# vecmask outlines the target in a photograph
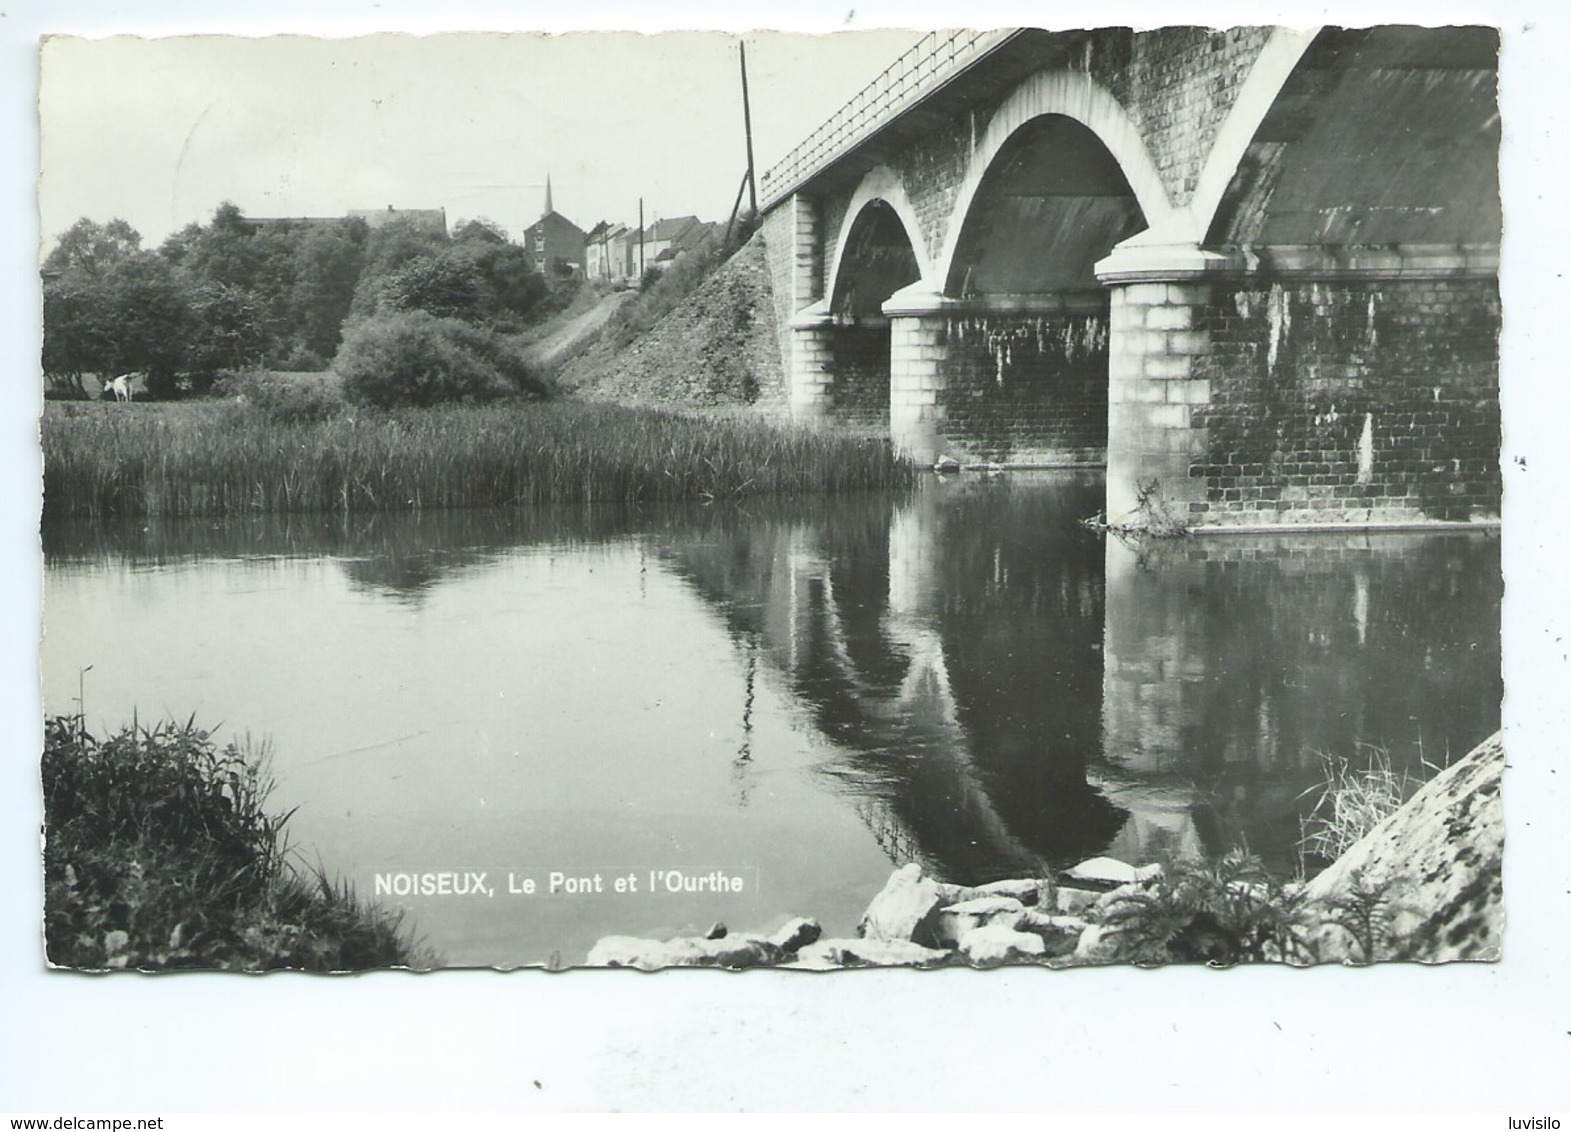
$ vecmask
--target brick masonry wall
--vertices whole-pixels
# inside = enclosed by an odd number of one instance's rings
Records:
[[[1247,27],[1219,30],[1190,27],[1175,27],[1134,34],[1127,29],[1106,29],[1092,33],[1083,68],[1119,99],[1142,134],[1174,205],[1188,204],[1214,141],[1255,59],[1271,36],[1270,27]]]
[[[791,370],[791,350],[789,322],[795,313],[791,291],[793,266],[791,249],[792,245],[793,223],[789,206],[784,205],[764,214],[760,230],[769,273],[776,334],[782,371],[789,374]]]
[[[1178,27],[1138,33],[1125,29],[1104,29],[1089,33],[1066,33],[1058,39],[1073,46],[1068,64],[1102,84],[1120,101],[1141,133],[1173,203],[1180,206],[1189,202],[1214,141],[1255,59],[1270,37],[1271,29],[1247,27],[1222,30]],[[980,105],[953,120],[925,131],[914,143],[883,159],[900,178],[918,215],[919,235],[930,257],[939,255],[946,238],[959,189],[965,179],[976,143],[1008,90],[991,103]],[[823,272],[829,272],[851,188],[823,200]]]
[[[887,322],[880,325],[851,325],[834,327],[828,331],[834,377],[831,397],[833,418],[843,423],[866,428],[877,435],[887,435],[890,424],[890,364],[891,330]]]
[[[1191,478],[1205,482],[1204,522],[1467,520],[1498,517],[1500,507],[1498,370],[1499,296],[1495,279],[1452,278],[1213,286],[1210,302],[1196,313],[1197,327],[1210,338],[1210,354],[1196,360],[1196,377],[1209,381],[1209,404],[1192,406],[1191,426],[1204,431],[1204,459],[1190,468]]]
[[[1108,321],[1104,312],[1068,312],[976,316],[950,319],[944,410],[943,434],[958,453],[995,462],[1100,463],[1105,459],[1108,417]]]

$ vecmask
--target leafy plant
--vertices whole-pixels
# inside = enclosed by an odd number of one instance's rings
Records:
[[[1300,889],[1275,880],[1255,856],[1239,848],[1214,862],[1177,862],[1163,880],[1149,888],[1118,893],[1101,909],[1100,922],[1118,960],[1151,966],[1174,962],[1204,962],[1213,966],[1229,966],[1242,962],[1279,961],[1302,963],[1314,961],[1311,916]]]
[[[1382,886],[1374,882],[1360,870],[1354,870],[1350,877],[1346,894],[1337,898],[1330,907],[1331,920],[1343,927],[1358,945],[1364,964],[1377,962],[1392,938],[1388,899]]]
[[[304,877],[289,864],[284,829],[293,811],[274,815],[264,805],[272,789],[265,746],[230,744],[221,748],[193,720],[129,727],[101,742],[87,732],[80,715],[49,718],[41,767],[45,809],[45,942],[50,961],[63,966],[97,969],[207,967],[252,970],[291,967],[329,971],[393,965],[430,965],[432,959],[402,936],[399,917],[362,906],[347,887],[334,887],[320,871]]]

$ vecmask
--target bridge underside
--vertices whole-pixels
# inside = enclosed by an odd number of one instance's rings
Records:
[[[793,413],[888,432],[915,459],[1015,465],[1106,465],[1109,519],[1213,526],[1490,521],[1499,516],[1498,248],[1501,220],[1497,182],[1496,33],[1486,28],[1385,28],[1294,33],[1257,29],[1027,33],[915,104],[916,126],[899,117],[770,204],[765,230],[790,331],[786,349]]]

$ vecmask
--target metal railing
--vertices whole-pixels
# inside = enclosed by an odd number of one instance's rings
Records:
[[[869,83],[796,148],[762,175],[759,187],[762,208],[773,205],[824,166],[895,117],[917,99],[985,53],[985,49],[1014,34],[1008,31],[931,31]]]

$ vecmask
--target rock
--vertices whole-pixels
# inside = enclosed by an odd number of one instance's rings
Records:
[[[1385,819],[1307,885],[1304,896],[1326,916],[1342,921],[1325,925],[1315,943],[1321,961],[1414,960],[1427,963],[1500,959],[1504,915],[1502,877],[1504,819],[1500,790],[1505,755],[1498,732],[1428,783],[1403,806]],[[1361,906],[1373,914],[1375,932],[1363,931],[1353,913]],[[1373,955],[1365,955],[1364,943],[1372,945]]]
[[[895,871],[865,912],[857,928],[857,936],[866,939],[906,941],[927,945],[934,943],[934,925],[942,900],[938,885],[932,880],[923,876],[919,864],[911,863]]]
[[[1076,915],[1096,904],[1102,893],[1070,887],[1058,887],[1056,894],[1056,906],[1059,912],[1071,915]]]
[[[958,943],[961,956],[974,966],[995,966],[1012,962],[1029,962],[1045,957],[1046,947],[1041,936],[1028,932],[1018,931],[1001,922],[987,924],[967,932]]]
[[[752,936],[729,937],[721,939],[700,939],[686,936],[666,941],[617,936],[599,939],[588,955],[587,965],[606,967],[635,967],[646,971],[675,966],[710,966],[738,969],[779,964],[789,957],[786,952],[768,940]]]
[[[1087,921],[1077,916],[1052,915],[1029,909],[1024,911],[1015,929],[1037,935],[1043,940],[1046,955],[1056,957],[1072,954],[1076,949],[1082,935],[1089,925]]]
[[[708,930],[703,937],[707,940],[716,940],[725,938],[728,933],[728,928],[722,921],[716,921]]]
[[[822,933],[821,925],[815,919],[798,917],[790,920],[770,937],[770,942],[785,952],[796,952],[819,939]]]
[[[946,455],[942,455],[934,462],[933,469],[935,473],[944,474],[956,473],[960,471],[962,466],[959,460]]]
[[[1091,908],[1093,916],[1099,917],[1111,907],[1131,897],[1145,892],[1145,887],[1134,882],[1120,886],[1097,896]]]
[[[940,909],[934,928],[935,941],[944,946],[956,946],[967,933],[986,925],[998,924],[1013,929],[1025,914],[1025,908],[1019,900],[1009,896],[990,896],[959,903]]]
[[[705,958],[693,965],[716,966],[734,969],[776,965],[787,960],[789,955],[769,940],[754,936],[729,936],[724,939],[704,942],[709,944]]]
[[[1120,861],[1107,857],[1098,857],[1080,863],[1067,871],[1065,875],[1072,880],[1109,885],[1121,885],[1134,883],[1139,879],[1137,868]]]
[[[991,894],[984,891],[978,887],[945,883],[935,881],[939,896],[941,906],[946,907],[969,900],[983,898]]]
[[[1116,962],[1118,958],[1114,938],[1105,928],[1096,924],[1089,924],[1080,935],[1072,955],[1073,962],[1078,965],[1102,965]]]
[[[951,953],[945,950],[930,948],[908,941],[861,938],[857,939],[836,938],[818,941],[801,949],[791,966],[816,969],[830,969],[844,967],[912,967],[925,968],[943,965],[951,959]]]
[[[1158,883],[1164,879],[1166,875],[1164,867],[1158,863],[1136,867],[1134,879],[1135,883],[1148,886]]]
[[[604,967],[637,967],[648,969],[666,965],[655,956],[667,946],[660,941],[626,936],[601,937],[591,949],[586,960],[586,965]]]
[[[995,881],[981,886],[975,891],[980,895],[1010,896],[1014,898],[1024,905],[1035,906],[1045,903],[1044,895],[1054,890],[1051,880],[1036,878],[1024,878]]]

